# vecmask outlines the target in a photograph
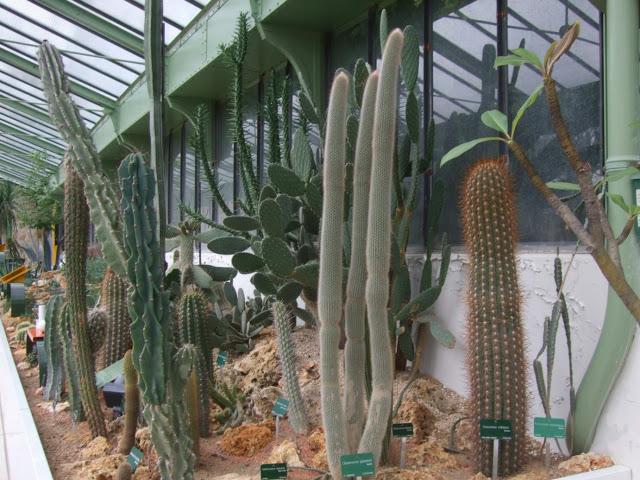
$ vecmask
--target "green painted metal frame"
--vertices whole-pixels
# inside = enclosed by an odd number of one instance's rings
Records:
[[[110,110],[116,107],[117,102],[101,94],[75,82],[70,82],[71,91],[79,96],[84,98],[97,105]],[[38,65],[20,56],[0,47],[0,61],[4,62],[39,79]]]
[[[21,112],[30,117],[32,117],[46,123],[51,124],[51,119],[48,113],[44,111],[35,108],[16,99],[15,100],[7,97],[0,97],[0,103],[4,104],[12,108]]]
[[[97,15],[66,0],[32,0],[34,3],[54,12],[86,29],[95,33],[122,47],[139,55],[143,54],[143,40],[137,36],[103,19]]]
[[[43,149],[59,155],[63,155],[65,150],[51,143],[33,136],[29,138],[28,142]],[[4,122],[0,121],[0,131],[11,134],[20,134],[25,133],[20,130]]]

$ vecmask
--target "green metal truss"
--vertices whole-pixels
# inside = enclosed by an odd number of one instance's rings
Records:
[[[87,10],[66,0],[31,0],[35,3],[46,8],[91,31],[132,52],[142,55],[143,51],[143,40],[137,36],[107,21]]]
[[[51,124],[51,119],[48,113],[42,110],[33,107],[20,100],[7,97],[3,96],[0,96],[0,103],[8,106],[28,116],[41,121],[48,124]]]
[[[28,137],[28,142],[43,149],[55,154],[62,156],[64,153],[64,149],[45,140],[43,140],[34,135]],[[24,132],[10,125],[0,121],[0,131],[8,134],[17,135],[23,135]]]
[[[116,107],[116,101],[109,98],[82,85],[72,81],[70,84],[71,91],[75,94],[88,100],[106,109],[111,110]],[[5,49],[0,46],[0,61],[8,64],[24,72],[39,78],[39,72],[37,64],[30,61]]]

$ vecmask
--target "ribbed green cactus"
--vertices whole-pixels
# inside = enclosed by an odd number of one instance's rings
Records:
[[[194,368],[189,376],[186,385],[185,398],[186,396],[186,405],[188,412],[189,423],[192,443],[192,449],[196,459],[199,457],[199,447],[202,425],[200,408],[201,404],[201,396],[200,381]],[[208,421],[207,423],[207,430],[208,428]]]
[[[74,357],[76,361],[82,404],[93,436],[106,436],[106,428],[103,414],[100,405],[95,380],[95,366],[87,326],[86,287],[86,256],[89,228],[89,221],[82,181],[67,157],[65,161],[64,217],[66,261],[65,272],[67,281],[66,298]]]
[[[130,480],[132,477],[133,472],[132,471],[131,466],[125,461],[119,465],[117,472],[116,480]]]
[[[470,406],[474,425],[478,425],[480,419],[505,419],[512,421],[513,437],[510,441],[501,441],[499,467],[499,476],[511,475],[522,467],[526,454],[527,403],[528,395],[524,345],[520,307],[521,300],[517,273],[515,253],[517,238],[517,214],[510,176],[502,158],[479,161],[469,171],[464,182],[461,199],[462,220],[466,247],[470,257],[468,300],[468,351],[467,364],[471,393]],[[479,428],[474,428],[472,435],[476,467],[486,475],[490,475],[492,468],[492,442],[480,440]]]
[[[188,416],[185,404],[185,386],[197,357],[195,349],[187,344],[174,353],[172,326],[169,317],[169,300],[167,292],[163,291],[163,274],[164,258],[158,241],[156,227],[157,215],[154,209],[155,183],[153,172],[145,163],[143,155],[136,153],[125,158],[118,170],[122,192],[122,208],[124,216],[125,244],[128,256],[127,269],[130,283],[129,310],[132,320],[131,329],[133,348],[132,352],[133,362],[139,375],[139,386],[145,403],[144,416],[150,428],[152,441],[158,454],[161,474],[164,480],[192,479],[195,459],[192,449]]]
[[[68,159],[82,178],[92,221],[95,226],[96,235],[101,245],[101,251],[110,266],[121,276],[126,276],[126,260],[121,229],[119,223],[118,195],[115,186],[104,174],[99,156],[89,131],[71,97],[69,83],[64,70],[61,56],[55,47],[45,40],[38,49],[38,64],[44,93],[48,103],[51,116],[63,139],[69,144]]]
[[[47,371],[47,376],[46,383],[43,390],[43,399],[46,401],[59,402],[64,381],[63,338],[61,338],[59,324],[63,300],[62,295],[54,295],[50,299],[46,306],[45,325],[45,348]]]
[[[272,306],[272,309],[278,349],[278,354],[283,375],[285,391],[289,402],[288,416],[290,424],[297,434],[305,434],[308,432],[309,424],[305,406],[302,397],[297,376],[296,361],[295,353],[291,338],[291,325],[286,304],[280,301],[275,301]]]
[[[122,358],[127,350],[131,349],[130,318],[127,308],[127,282],[117,275],[111,267],[107,267],[102,284],[101,295],[101,306],[106,309],[107,315],[107,320],[102,359],[102,368],[106,367],[116,362]]]
[[[95,357],[104,344],[105,340],[105,336],[108,320],[108,316],[106,310],[100,307],[89,310],[87,317],[87,331],[89,338],[89,342],[92,354],[94,355],[94,365],[95,363]]]
[[[190,344],[194,346],[197,352],[196,365],[196,372],[198,383],[197,397],[199,404],[199,428],[200,436],[207,438],[210,434],[210,427],[209,416],[210,406],[209,397],[210,379],[212,375],[212,347],[210,343],[209,324],[206,309],[206,301],[203,295],[194,288],[188,288],[181,297],[178,308],[180,340],[183,345]]]
[[[389,329],[387,307],[389,295],[389,282],[391,239],[391,200],[398,89],[398,74],[404,38],[401,30],[394,30],[387,39],[380,74],[371,74],[365,87],[367,105],[363,106],[358,138],[356,144],[360,155],[365,155],[368,148],[372,154],[366,230],[366,285],[365,292],[371,349],[372,391],[365,426],[360,438],[347,435],[347,420],[357,427],[358,417],[346,418],[340,398],[338,351],[342,305],[344,189],[344,163],[346,154],[348,77],[343,73],[336,74],[330,97],[325,141],[324,190],[320,247],[320,268],[318,298],[318,309],[321,327],[320,332],[322,415],[326,439],[328,461],[333,478],[341,479],[340,456],[351,451],[348,444],[358,444],[357,452],[372,452],[377,464],[390,417],[393,379],[393,360]],[[365,377],[364,354],[359,336],[363,335],[362,314],[357,314],[364,306],[358,296],[363,287],[356,288],[355,281],[365,281],[361,270],[351,275],[352,284],[350,289],[348,327],[350,337],[349,360],[360,364],[347,366],[350,380],[345,389],[345,404],[352,414],[358,399],[348,397],[354,392],[362,396],[362,390],[352,390],[355,377]],[[363,185],[357,185],[358,201],[352,216],[363,216]],[[362,237],[364,227],[361,221],[357,233]],[[364,261],[363,255],[356,255],[355,261]],[[375,106],[371,106],[373,94],[372,89],[375,93]]]
[[[131,351],[126,351],[124,358],[124,372],[125,388],[124,411],[124,425],[122,433],[118,443],[118,452],[123,455],[128,455],[135,443],[135,437],[140,409],[138,378],[137,373],[133,365]]]
[[[84,421],[85,417],[80,396],[80,390],[78,369],[77,364],[73,350],[71,330],[69,318],[69,308],[66,302],[60,310],[58,325],[59,336],[62,342],[63,352],[63,357],[66,381],[68,386],[67,390],[72,420],[75,423]]]

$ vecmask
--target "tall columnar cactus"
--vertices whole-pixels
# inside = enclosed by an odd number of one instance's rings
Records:
[[[80,392],[79,377],[76,358],[73,351],[72,338],[69,317],[69,308],[66,302],[60,310],[58,321],[58,335],[62,342],[65,375],[68,387],[68,399],[73,423],[77,423],[85,419],[84,411],[80,396]]]
[[[193,369],[187,380],[185,393],[186,401],[186,405],[188,412],[189,424],[191,435],[193,453],[198,459],[199,455],[199,448],[202,424],[201,419],[201,414],[200,410],[201,402],[200,382],[195,369]]]
[[[61,295],[54,295],[50,299],[46,306],[45,325],[45,348],[47,371],[47,379],[43,391],[43,397],[45,401],[59,402],[64,380],[63,345],[64,339],[61,337],[59,325],[60,317],[60,311],[62,308],[63,300]]]
[[[95,366],[95,358],[104,344],[105,340],[105,336],[108,320],[107,312],[104,308],[97,307],[88,311],[87,320],[87,330],[91,351],[94,357],[94,368]]]
[[[272,310],[278,348],[278,352],[281,368],[283,374],[285,391],[289,402],[289,407],[288,414],[289,422],[296,433],[301,434],[307,433],[309,426],[306,410],[302,397],[297,376],[296,361],[296,357],[291,338],[291,323],[289,319],[289,312],[286,304],[280,301],[275,301],[272,306]]]
[[[359,337],[363,332],[363,314],[362,285],[356,288],[355,281],[366,282],[365,293],[370,340],[372,379],[372,392],[362,437],[350,436],[348,443],[354,445],[358,442],[357,452],[372,452],[377,464],[390,417],[393,376],[393,361],[387,312],[391,245],[391,200],[398,86],[398,73],[404,38],[400,29],[390,34],[386,43],[380,73],[370,74],[365,87],[365,103],[361,112],[360,138],[356,140],[359,162],[370,148],[371,156],[366,232],[364,237],[362,222],[358,222],[357,234],[366,240],[366,255],[356,255],[355,262],[366,262],[366,279],[361,270],[350,275],[351,286],[348,290],[349,311],[346,320],[351,344],[346,361],[358,363],[344,367],[349,374],[345,390],[345,404],[352,414],[359,399],[348,397],[354,394],[353,384],[357,376],[365,378],[364,352]],[[322,418],[326,437],[328,459],[332,477],[341,479],[340,456],[353,450],[347,444],[347,425],[341,400],[338,376],[338,346],[340,334],[339,324],[342,313],[343,230],[344,206],[344,162],[346,154],[346,104],[349,82],[344,72],[335,76],[329,103],[325,143],[323,212],[320,245],[320,268],[318,298],[320,325]],[[358,185],[353,217],[365,215],[363,185]],[[357,426],[357,417],[346,418],[350,428]],[[367,169],[367,165],[361,163],[360,168]]]
[[[87,201],[89,206],[92,222],[95,226],[96,235],[101,245],[102,254],[113,269],[123,277],[126,273],[126,260],[121,229],[119,223],[118,195],[117,189],[104,173],[98,153],[88,129],[71,97],[70,86],[64,70],[62,59],[56,48],[44,40],[38,50],[38,64],[44,93],[48,103],[51,116],[62,137],[70,146],[67,155],[68,160],[82,177]]]
[[[180,340],[183,345],[190,344],[194,346],[197,352],[196,363],[196,372],[198,389],[197,396],[199,404],[199,428],[200,436],[207,438],[210,434],[210,425],[209,418],[210,404],[209,400],[210,380],[212,373],[212,348],[209,337],[209,329],[206,308],[206,301],[203,295],[194,288],[188,288],[182,296],[179,303],[179,322]]]
[[[127,283],[123,278],[117,275],[113,269],[109,267],[106,272],[102,283],[101,294],[101,306],[106,309],[107,315],[107,320],[105,338],[102,359],[102,366],[106,367],[123,358],[125,352],[131,348],[130,317],[127,308]]]
[[[131,326],[133,363],[139,375],[139,386],[145,403],[144,416],[150,427],[152,441],[158,454],[162,479],[192,479],[195,459],[192,449],[188,416],[185,404],[185,386],[196,357],[195,349],[187,345],[174,352],[172,327],[169,315],[169,296],[163,289],[163,274],[164,258],[158,241],[156,227],[157,215],[154,208],[155,182],[153,172],[145,163],[143,155],[135,153],[125,158],[118,170],[122,192],[122,205],[125,234],[125,244],[128,256],[127,271],[131,286],[129,294],[129,310],[132,320]]]
[[[128,455],[135,443],[135,435],[138,422],[140,407],[138,380],[137,373],[133,365],[131,351],[126,351],[124,358],[124,370],[125,388],[124,411],[124,427],[118,445],[118,452],[123,455]]]
[[[469,170],[462,189],[462,219],[465,241],[470,258],[467,368],[471,389],[471,403],[473,424],[477,426],[480,419],[506,419],[512,421],[513,439],[501,442],[499,465],[499,475],[510,475],[519,470],[525,461],[526,449],[527,402],[528,396],[524,346],[520,307],[521,300],[517,274],[515,254],[517,231],[515,199],[507,167],[502,159],[491,159],[478,162]],[[492,468],[492,442],[480,440],[479,429],[475,428],[472,435],[477,468],[489,476]]]
[[[65,271],[67,282],[66,297],[74,356],[76,361],[82,404],[93,436],[106,436],[106,428],[103,414],[100,405],[95,380],[95,366],[87,326],[86,289],[86,255],[89,227],[89,218],[86,206],[86,200],[82,181],[67,157],[65,163],[64,216],[66,263]]]

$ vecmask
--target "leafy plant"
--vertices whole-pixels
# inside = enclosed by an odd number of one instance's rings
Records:
[[[32,155],[32,165],[25,185],[17,188],[15,203],[16,208],[15,215],[19,222],[28,228],[39,229],[49,228],[62,221],[62,212],[61,191],[58,185],[50,185],[50,177],[54,172],[53,167],[45,161],[45,153],[35,151]]]
[[[4,239],[8,240],[12,239],[13,235],[14,226],[16,218],[16,189],[13,183],[6,180],[0,181],[0,242]]]

